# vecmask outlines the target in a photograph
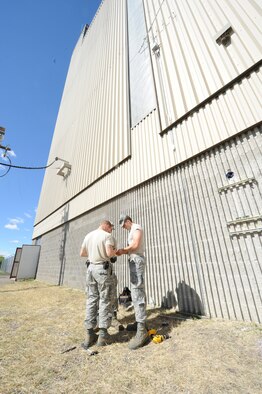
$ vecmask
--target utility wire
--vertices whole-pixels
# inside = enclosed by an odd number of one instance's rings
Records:
[[[14,168],[23,169],[32,170],[45,169],[49,167],[54,164],[57,160],[60,160],[56,157],[54,161],[46,166],[36,167],[30,167],[22,166],[12,165],[10,160],[8,156],[6,156],[10,162],[10,164],[0,162],[0,165],[6,166],[11,168],[8,169],[12,168],[10,167]]]
[[[10,166],[9,167],[6,172],[2,175],[0,175],[0,177],[5,177],[3,176],[8,175],[6,174],[10,171],[11,167],[11,161],[9,157],[7,156],[6,156],[9,161],[10,164],[6,166]]]

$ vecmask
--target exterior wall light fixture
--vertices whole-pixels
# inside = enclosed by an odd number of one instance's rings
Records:
[[[231,43],[231,37],[234,32],[234,31],[230,23],[227,23],[216,35],[214,38],[217,44],[219,45],[223,45],[224,47],[228,47]]]
[[[225,174],[227,179],[232,179],[234,176],[234,172],[230,169],[228,169],[226,173],[227,174]]]
[[[3,140],[5,135],[5,131],[6,129],[4,127],[0,126],[0,149],[3,149],[5,151],[4,156],[6,156],[7,151],[11,151],[11,148],[10,147],[1,145],[1,143]]]
[[[72,167],[70,163],[69,165],[69,162],[65,160],[58,157],[56,157],[56,160],[59,160],[63,162],[62,166],[61,166],[57,172],[57,175],[61,176],[65,178],[69,176],[71,172],[71,167]]]

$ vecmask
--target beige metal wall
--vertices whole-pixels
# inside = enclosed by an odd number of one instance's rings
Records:
[[[218,97],[182,122],[166,135],[160,136],[159,120],[157,111],[153,111],[147,118],[131,131],[132,151],[132,158],[126,161],[84,191],[68,203],[67,221],[72,219],[108,200],[145,181],[173,166],[178,164],[239,132],[261,121],[262,83],[261,72],[253,71],[249,77],[244,79],[241,83],[237,83],[234,87]],[[62,207],[35,227],[33,239],[62,224],[65,220]]]
[[[159,1],[144,0],[150,41],[156,36],[160,41],[160,58],[152,57],[160,112],[156,109],[144,119],[130,132],[129,127],[126,22],[126,1],[104,0],[84,39],[80,38],[73,55],[62,100],[49,158],[49,162],[57,155],[72,163],[72,171],[67,179],[60,178],[52,168],[47,169],[40,198],[33,237],[38,237],[64,223],[63,206],[68,200],[67,221],[88,211],[166,170],[261,121],[262,84],[261,71],[259,67],[238,80],[228,89],[221,91],[207,103],[202,101],[261,59],[259,34],[261,2],[246,0],[242,2],[234,1]],[[227,20],[234,28],[231,45],[227,48],[219,46],[215,41],[214,36]],[[165,128],[178,118],[177,122],[164,137],[159,135]],[[200,106],[179,122],[179,117],[183,116],[196,105]],[[164,98],[159,76],[163,76],[165,97]],[[112,170],[92,185],[93,181],[111,169]],[[158,60],[162,61],[160,74]],[[91,89],[95,94],[89,95]],[[166,102],[172,110],[167,109]]]
[[[149,39],[151,50],[158,44],[159,48],[152,57],[157,90],[160,106],[161,121],[163,130],[171,123],[175,121],[261,59],[262,51],[262,34],[261,29],[262,23],[261,8],[262,4],[260,0],[165,0],[144,0]],[[231,38],[231,44],[227,47],[216,43],[216,36],[229,24],[233,30]]]
[[[69,162],[72,167],[70,176],[66,178],[56,175],[55,167],[63,163],[59,162],[46,171],[36,218],[36,222],[42,219],[104,174],[125,159],[130,155],[130,138],[127,65],[128,48],[127,44],[126,19],[126,6],[125,1],[111,0],[105,0],[100,7],[94,20],[85,35],[82,33],[75,48],[71,61],[60,107],[48,160],[49,164],[55,157],[59,157]]]

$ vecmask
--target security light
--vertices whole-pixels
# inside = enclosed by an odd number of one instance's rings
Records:
[[[226,174],[226,178],[229,179],[233,178],[234,176],[234,172],[229,169],[230,170],[227,170]]]
[[[54,159],[62,161],[63,163],[59,170],[57,171],[57,175],[64,177],[68,177],[66,176],[70,175],[71,169],[72,166],[70,165],[68,161],[65,160],[58,157],[57,157]]]

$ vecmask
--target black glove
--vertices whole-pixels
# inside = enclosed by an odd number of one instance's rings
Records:
[[[115,263],[117,260],[117,256],[113,256],[115,257],[111,257],[110,260],[111,263]]]

